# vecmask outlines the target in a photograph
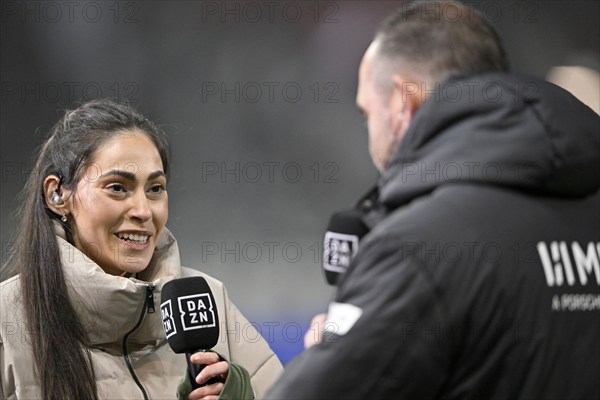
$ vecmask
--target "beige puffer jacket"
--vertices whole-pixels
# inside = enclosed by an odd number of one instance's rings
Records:
[[[58,239],[65,273],[70,289],[70,296],[89,335],[100,399],[143,399],[142,393],[128,369],[123,354],[123,339],[135,326],[143,315],[143,322],[127,340],[128,353],[134,370],[150,399],[176,399],[176,385],[186,371],[185,355],[173,353],[165,339],[159,308],[161,288],[166,282],[176,278],[202,276],[207,280],[215,298],[221,325],[219,342],[214,350],[230,361],[245,367],[249,373],[256,397],[260,399],[282,371],[281,364],[266,342],[255,330],[230,300],[222,283],[200,272],[180,266],[178,246],[172,234],[165,229],[150,265],[135,279],[109,275],[64,239],[64,233],[60,231]],[[0,391],[3,400],[44,398],[33,370],[33,358],[21,305],[19,276],[15,276],[0,285]],[[157,312],[151,313],[144,311],[147,307],[147,289],[150,284],[156,285],[153,296]]]

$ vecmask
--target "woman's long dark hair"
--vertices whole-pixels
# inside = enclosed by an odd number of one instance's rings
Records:
[[[156,146],[162,160],[164,172],[168,174],[169,162],[169,151],[165,136],[154,124],[127,106],[108,100],[94,100],[65,113],[64,117],[53,127],[48,138],[41,148],[38,158],[21,195],[23,199],[20,211],[19,234],[17,240],[16,252],[9,262],[8,268],[20,274],[23,307],[34,355],[34,368],[40,382],[43,397],[52,400],[77,399],[98,399],[96,384],[87,334],[70,298],[63,271],[54,224],[57,220],[69,232],[69,222],[64,223],[46,205],[43,183],[46,176],[55,175],[61,178],[61,185],[74,192],[85,164],[91,159],[98,147],[114,136],[136,128],[146,134]]]

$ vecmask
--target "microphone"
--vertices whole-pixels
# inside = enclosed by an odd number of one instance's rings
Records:
[[[346,271],[350,264],[352,257],[357,253],[359,245],[360,239],[367,234],[369,230],[362,220],[360,211],[355,209],[334,213],[330,219],[324,239],[323,268],[328,285],[336,285],[338,278]]]
[[[195,378],[205,366],[191,363],[191,357],[193,353],[209,350],[217,344],[219,336],[219,321],[214,298],[206,280],[202,277],[192,277],[172,280],[166,283],[162,289],[160,310],[166,338],[172,350],[176,353],[185,353],[191,382],[194,389],[219,380],[214,378],[202,385],[196,383]]]

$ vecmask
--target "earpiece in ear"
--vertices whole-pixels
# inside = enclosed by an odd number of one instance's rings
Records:
[[[51,197],[51,201],[56,205],[64,205],[64,200],[63,200],[61,195],[60,195],[56,192],[54,192]]]

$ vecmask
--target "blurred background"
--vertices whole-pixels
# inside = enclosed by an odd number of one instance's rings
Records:
[[[368,154],[366,127],[355,106],[358,64],[381,18],[404,3],[400,1],[20,1],[2,1],[1,5],[0,214],[1,258],[4,263],[14,248],[16,196],[24,185],[36,148],[65,109],[77,101],[99,97],[126,99],[166,131],[172,143],[173,167],[169,185],[170,215],[168,225],[179,241],[183,264],[203,271],[223,281],[235,303],[272,346],[285,364],[302,350],[302,336],[314,314],[325,311],[335,290],[325,284],[321,268],[323,234],[331,212],[351,206],[378,178]],[[581,93],[592,107],[598,107],[599,31],[600,1],[486,1],[465,1],[485,14],[502,35],[514,71],[551,79]]]

